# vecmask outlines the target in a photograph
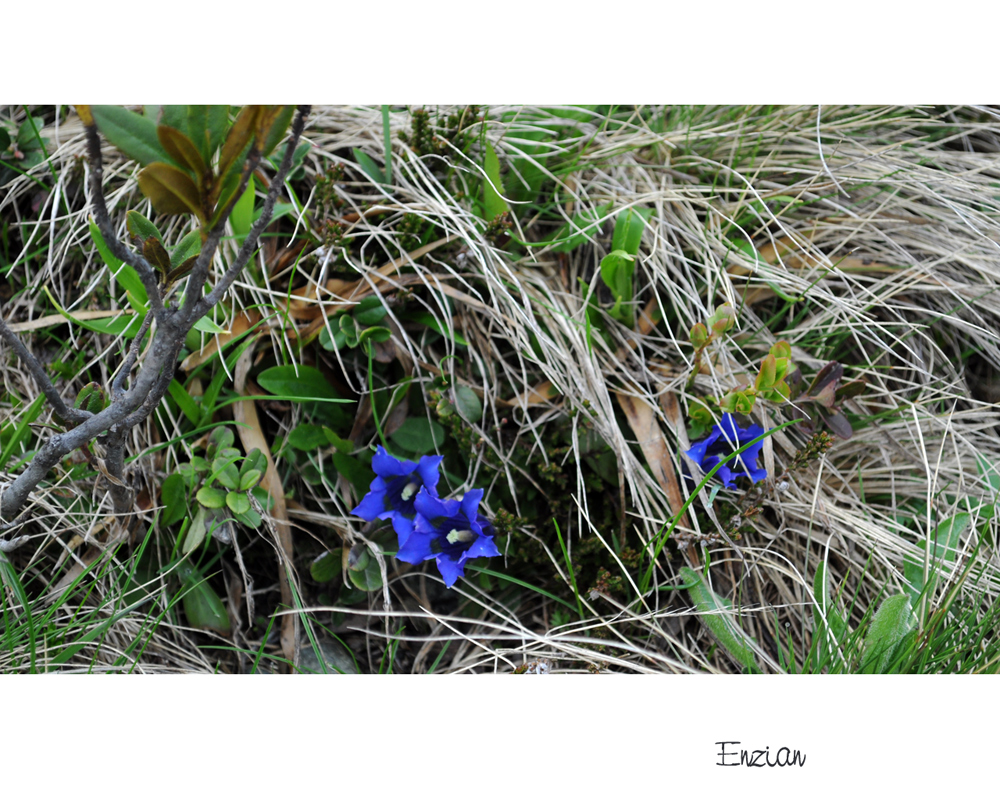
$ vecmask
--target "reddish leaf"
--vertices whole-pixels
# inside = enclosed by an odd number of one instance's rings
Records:
[[[195,175],[201,185],[208,170],[194,142],[182,132],[174,128],[161,124],[157,129],[157,135],[160,143],[169,154],[180,164],[189,168]]]
[[[163,214],[171,214],[194,213],[204,224],[204,216],[201,208],[199,192],[193,180],[180,169],[157,161],[143,169],[139,176],[139,185],[141,190],[152,202],[157,212]]]

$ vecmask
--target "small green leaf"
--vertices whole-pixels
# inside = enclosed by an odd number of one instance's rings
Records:
[[[253,488],[261,480],[263,473],[257,469],[253,469],[240,473],[239,486],[239,491],[244,492]]]
[[[337,472],[347,478],[359,493],[359,497],[370,489],[371,469],[358,459],[344,452],[338,450],[333,453],[331,457]]]
[[[321,555],[312,561],[310,565],[310,574],[313,580],[319,583],[324,583],[332,581],[341,571],[342,563],[342,549],[338,548],[334,550],[326,552]]]
[[[175,163],[161,144],[157,135],[157,125],[153,120],[117,106],[108,106],[96,105],[91,107],[91,112],[98,127],[103,136],[128,157],[137,161],[144,166],[157,162]]]
[[[263,143],[261,148],[262,156],[267,157],[275,150],[286,132],[294,114],[294,106],[277,106],[275,111],[265,116],[263,120],[266,124],[261,126],[261,138]]]
[[[242,475],[254,470],[264,473],[267,468],[267,460],[265,455],[258,448],[254,448],[247,454],[241,467],[241,475]]]
[[[612,251],[620,250],[632,256],[638,255],[642,233],[646,222],[650,219],[654,209],[641,209],[629,208],[618,215],[612,239]]]
[[[235,491],[239,488],[240,480],[239,470],[234,463],[227,463],[230,459],[220,456],[213,461],[213,473],[216,479],[221,485],[230,490]]]
[[[468,422],[473,423],[477,423],[482,419],[483,411],[482,402],[474,390],[467,386],[461,384],[454,387],[455,404],[460,416]]]
[[[214,631],[228,637],[231,632],[231,621],[225,606],[215,591],[198,570],[187,564],[180,564],[177,571],[183,580],[183,608],[189,624],[195,628]]]
[[[227,426],[219,426],[214,428],[209,437],[209,444],[211,449],[213,447],[218,450],[229,448],[234,444],[235,438],[233,431]]]
[[[210,520],[214,520],[214,515],[210,516],[204,505],[199,504],[194,517],[187,529],[182,531],[183,537],[181,553],[185,556],[198,549],[205,541],[207,528]]]
[[[288,400],[313,400],[340,401],[339,396],[320,370],[309,366],[281,365],[264,370],[257,377],[258,384],[273,395]]]
[[[200,231],[196,229],[185,235],[180,241],[171,251],[170,258],[171,265],[174,270],[189,259],[197,256],[200,252],[202,243]]]
[[[350,569],[347,572],[350,582],[361,591],[370,592],[379,590],[382,586],[382,578],[378,560],[369,556],[369,559],[362,570]],[[368,555],[367,547],[365,547],[365,555]]]
[[[163,235],[151,221],[137,211],[129,210],[126,215],[127,229],[131,237],[139,239],[142,242],[151,237],[163,241]]]
[[[249,499],[245,493],[232,491],[226,495],[226,503],[230,510],[235,514],[246,514],[251,508],[251,504]]]
[[[230,331],[220,326],[216,323],[207,315],[194,322],[193,328],[196,330],[215,335],[216,334],[228,334]]]
[[[114,257],[107,245],[96,223],[91,219],[89,223],[89,231],[103,261],[123,288],[130,291],[144,303],[148,298],[144,285],[138,274],[133,268]]]
[[[916,625],[916,618],[911,607],[909,595],[899,594],[885,599],[872,619],[865,642],[861,666],[862,672],[881,674],[887,669],[892,651],[895,647]]]
[[[700,612],[699,617],[722,647],[738,662],[751,672],[760,672],[753,649],[748,643],[755,641],[745,634],[738,624],[725,600],[716,594],[704,581],[702,575],[687,567],[681,567],[680,572],[692,601]]]
[[[223,508],[226,504],[226,493],[220,489],[212,487],[203,486],[197,493],[196,497],[199,503],[208,508]]]
[[[356,161],[366,176],[376,183],[382,184],[386,183],[385,175],[372,158],[358,148],[354,148],[353,153]]]
[[[322,426],[304,423],[297,426],[289,432],[286,440],[287,444],[295,449],[308,452],[328,445],[327,437]]]
[[[359,325],[364,326],[370,326],[378,324],[387,314],[387,310],[383,304],[380,296],[375,295],[364,298],[352,311],[352,315]]]
[[[232,226],[237,245],[241,247],[252,226],[255,195],[254,179],[252,175],[248,181],[247,186],[243,194],[236,203],[230,216],[230,222]]]
[[[494,149],[491,144],[486,142],[484,152],[484,169],[487,179],[483,181],[484,199],[484,220],[491,221],[499,215],[509,210],[509,206],[499,192],[503,185],[501,181],[499,160]]]
[[[445,441],[445,433],[443,428],[440,424],[422,417],[412,417],[404,420],[403,424],[390,436],[390,440],[405,450],[412,453],[423,454],[431,453]]]

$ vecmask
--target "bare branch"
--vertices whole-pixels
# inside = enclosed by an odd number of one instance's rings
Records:
[[[310,110],[311,106],[299,106],[292,128],[292,132],[281,165],[270,186],[260,217],[250,230],[234,261],[225,274],[208,295],[201,298],[194,310],[194,318],[198,319],[220,301],[240,273],[255,250],[257,241],[264,228],[269,224],[276,198],[290,171],[294,153],[304,128],[306,117]]]
[[[250,177],[261,159],[261,154],[254,144],[251,149],[243,169],[239,186],[227,205],[214,228],[210,232],[191,271],[185,292],[184,304],[180,310],[179,316],[183,323],[189,326],[206,313],[197,314],[197,305],[202,296],[202,288],[207,278],[212,259],[225,231],[225,225],[235,205],[245,191]]]
[[[138,357],[142,340],[149,329],[153,318],[153,314],[147,313],[143,322],[131,345],[127,355],[112,383],[112,395],[114,399],[118,399],[125,394],[124,384],[132,370]]]
[[[142,281],[150,301],[152,310],[157,319],[161,321],[165,318],[165,311],[159,291],[158,280],[155,271],[145,258],[132,250],[119,241],[113,230],[103,194],[103,164],[98,133],[96,125],[85,126],[90,166],[90,187],[95,219],[105,241],[114,256],[134,268]]]
[[[50,380],[43,367],[14,332],[9,329],[4,320],[0,316],[0,337],[10,345],[19,358],[27,367],[56,413],[68,423],[81,423],[93,416],[90,412],[80,409],[71,408],[66,404]]]

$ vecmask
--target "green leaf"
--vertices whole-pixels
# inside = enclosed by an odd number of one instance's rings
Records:
[[[485,145],[484,160],[484,169],[487,179],[483,181],[484,197],[484,218],[488,223],[499,215],[509,210],[509,206],[499,192],[503,185],[501,181],[499,160],[494,149],[488,141]]]
[[[285,134],[292,119],[294,112],[294,106],[281,106],[275,114],[269,117],[267,121],[270,123],[270,127],[263,137],[262,156],[267,157],[275,150]]]
[[[252,469],[244,472],[241,469],[239,481],[239,491],[244,492],[250,490],[259,483],[263,475],[262,471],[258,469]]]
[[[815,601],[813,610],[814,622],[814,637],[821,664],[835,664],[843,667],[840,647],[848,628],[847,624],[833,602],[829,591],[827,563],[823,561],[818,566],[813,585]]]
[[[267,460],[265,455],[257,448],[255,448],[247,454],[241,467],[241,475],[255,470],[264,473],[267,469]]]
[[[160,520],[163,525],[168,526],[175,524],[187,516],[186,497],[186,490],[183,476],[177,473],[173,473],[164,480],[161,489],[161,501],[165,507]]]
[[[59,305],[51,294],[47,286],[43,286],[43,290],[47,295],[51,303],[62,316],[85,329],[114,336],[122,335],[129,339],[134,337],[142,323],[143,315],[136,314],[119,316],[114,318],[89,320],[77,319]]]
[[[203,486],[197,493],[196,497],[199,503],[208,508],[223,508],[226,504],[226,492],[216,488],[212,487]]]
[[[196,229],[185,235],[176,246],[172,249],[170,257],[171,266],[175,269],[189,259],[197,256],[200,252],[202,244],[200,231]]]
[[[482,419],[483,413],[483,407],[480,399],[474,390],[467,386],[463,385],[458,385],[454,387],[455,404],[460,416],[468,422],[473,423],[477,423]]]
[[[365,298],[354,307],[352,315],[359,325],[364,326],[369,326],[376,325],[387,315],[387,310],[383,304],[380,296],[374,295]]]
[[[19,452],[20,444],[27,439],[30,432],[30,426],[38,416],[45,401],[44,395],[40,394],[28,407],[19,419],[13,434],[4,447],[0,451],[0,469],[4,469],[8,461],[15,452]]]
[[[167,125],[160,125],[157,129],[157,135],[161,145],[167,151],[177,164],[188,169],[194,174],[196,182],[201,186],[208,169],[200,151],[194,142],[182,131]]]
[[[369,592],[376,591],[382,587],[382,578],[378,560],[369,556],[369,559],[363,569],[358,570],[354,569],[349,569],[347,573],[350,580],[359,590]],[[366,546],[365,551],[366,556],[368,552]]]
[[[198,320],[192,327],[196,330],[210,334],[226,334],[230,332],[216,323],[207,315]]]
[[[324,553],[312,561],[310,565],[310,574],[313,580],[319,583],[324,583],[332,581],[341,571],[342,563],[342,548],[338,548]]]
[[[387,183],[385,177],[382,171],[372,158],[358,148],[354,148],[353,153],[356,161],[365,175],[369,177],[373,182],[381,184]]]
[[[186,109],[186,132],[190,139],[197,146],[203,160],[207,164],[211,163],[212,156],[222,143],[228,125],[229,113],[229,105],[188,105]]]
[[[108,141],[120,150],[128,157],[137,161],[144,166],[157,162],[175,163],[161,144],[157,135],[157,125],[152,119],[134,113],[119,106],[108,106],[96,105],[91,107],[91,112],[100,131]]]
[[[861,667],[861,672],[882,674],[889,665],[893,648],[916,626],[916,618],[912,609],[909,596],[901,593],[885,599],[872,619],[865,641]]]
[[[171,397],[177,404],[183,414],[191,423],[196,425],[200,418],[200,413],[199,406],[197,402],[175,378],[168,386],[168,391]]]
[[[11,143],[11,139],[9,134],[5,128],[0,127],[0,155],[9,149]]]
[[[201,202],[201,195],[194,181],[184,172],[178,168],[165,163],[152,163],[140,172],[138,180],[139,186],[144,195],[150,199],[156,212],[164,215],[192,213],[204,224],[205,220]]]
[[[621,250],[633,256],[637,255],[640,247],[642,233],[646,223],[650,218],[654,209],[641,209],[629,208],[618,215],[612,239],[612,250]]]
[[[244,106],[240,111],[235,121],[227,134],[223,144],[218,167],[220,175],[224,181],[230,178],[233,171],[238,175],[242,166],[242,162],[252,142],[259,106]]]
[[[331,458],[338,473],[344,476],[358,492],[360,496],[366,493],[370,487],[372,473],[370,468],[358,459],[344,452],[338,450],[333,453]]]
[[[235,491],[239,488],[240,480],[239,468],[233,463],[226,463],[231,460],[225,456],[220,456],[213,461],[212,467],[215,478],[221,485],[230,490]]]
[[[163,242],[163,235],[151,221],[137,211],[131,210],[126,213],[127,230],[132,238],[137,238],[142,242],[149,238],[154,238]]]
[[[753,649],[748,645],[754,640],[745,634],[736,621],[725,600],[712,591],[704,581],[702,575],[687,567],[681,567],[680,573],[692,601],[700,613],[700,618],[722,647],[738,662],[751,672],[760,672]]]
[[[413,417],[405,419],[402,425],[390,436],[390,440],[401,448],[411,453],[424,454],[432,452],[445,441],[445,433],[443,427],[438,423],[423,417]]]
[[[234,206],[230,219],[237,245],[241,247],[252,226],[255,195],[254,194],[254,179],[252,175],[248,181],[246,189]]]
[[[235,514],[246,514],[251,508],[251,504],[249,499],[245,493],[241,492],[231,491],[226,496],[226,503],[230,510]]]
[[[183,581],[183,608],[189,624],[198,629],[214,631],[228,637],[231,632],[231,621],[224,605],[218,595],[197,569],[187,564],[180,564],[177,570]]]
[[[328,445],[327,437],[323,427],[318,425],[303,423],[289,432],[286,440],[287,444],[295,449],[308,452]]]
[[[91,219],[89,223],[89,231],[103,261],[123,288],[131,292],[145,304],[148,298],[144,285],[137,272],[130,266],[125,264],[114,256],[107,245],[96,223]]]
[[[307,401],[311,400],[343,402],[320,370],[309,366],[282,365],[270,368],[260,373],[257,378],[258,384],[271,394],[286,400]]]
[[[973,518],[970,513],[961,512],[938,524],[930,544],[928,579],[925,592],[923,564],[925,559],[921,556],[905,555],[904,560],[904,578],[909,585],[908,594],[912,604],[915,608],[921,594],[931,595],[939,577],[944,577],[947,571],[947,566],[955,562],[961,543],[961,536],[972,524]]]

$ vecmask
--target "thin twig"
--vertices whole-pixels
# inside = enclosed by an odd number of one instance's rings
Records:
[[[165,311],[160,294],[156,273],[146,259],[120,242],[113,230],[103,194],[103,165],[99,138],[96,123],[85,127],[88,154],[91,162],[90,177],[91,198],[95,219],[107,246],[115,257],[134,268],[142,281],[151,304],[151,308],[158,321],[163,322]]]
[[[27,367],[56,413],[68,423],[76,424],[86,421],[92,414],[86,410],[70,408],[63,399],[51,382],[42,365],[20,340],[10,329],[0,316],[0,338],[10,345],[20,359]]]

